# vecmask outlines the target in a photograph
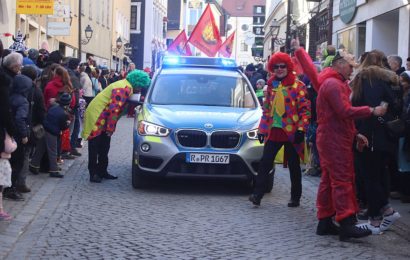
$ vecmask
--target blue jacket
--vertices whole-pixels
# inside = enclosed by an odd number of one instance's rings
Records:
[[[57,136],[61,133],[60,132],[68,128],[69,126],[70,125],[66,122],[69,120],[69,116],[61,105],[55,104],[50,107],[48,111],[45,119],[43,123],[43,125],[46,131],[53,135]]]

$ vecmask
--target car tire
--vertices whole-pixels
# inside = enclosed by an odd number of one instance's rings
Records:
[[[147,187],[148,183],[148,178],[144,173],[142,170],[140,170],[138,166],[133,162],[132,167],[132,184],[133,188],[138,189],[142,189]]]

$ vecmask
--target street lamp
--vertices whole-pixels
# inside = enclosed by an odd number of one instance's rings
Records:
[[[113,47],[113,51],[114,51],[116,55],[115,56],[117,60],[116,69],[117,72],[118,70],[119,64],[119,60],[118,53],[121,48],[122,48],[123,44],[121,37],[118,37],[116,41],[116,45],[114,49]]]
[[[85,45],[89,43],[90,39],[92,38],[93,32],[93,31],[90,25],[87,25],[86,29],[85,27],[85,35],[86,39],[82,40],[81,39],[81,44]]]

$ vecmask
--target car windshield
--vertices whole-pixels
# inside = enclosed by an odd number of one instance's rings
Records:
[[[249,86],[243,78],[239,77],[212,75],[200,75],[196,74],[190,75],[163,74],[158,76],[152,91],[150,100],[152,104],[173,105],[192,105],[215,106],[253,108],[257,106],[252,94]]]

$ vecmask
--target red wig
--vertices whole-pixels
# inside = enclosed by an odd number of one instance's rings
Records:
[[[271,57],[268,63],[268,70],[272,73],[274,73],[273,67],[275,64],[284,63],[287,65],[288,72],[290,73],[294,70],[294,66],[292,61],[289,55],[285,53],[281,52],[278,52],[271,56]]]
[[[268,69],[272,74],[273,76],[268,80],[268,84],[271,85],[271,82],[274,80],[275,76],[273,66],[276,64],[284,63],[287,67],[288,74],[282,83],[285,85],[290,85],[294,83],[296,78],[294,74],[294,65],[292,61],[290,56],[288,54],[281,52],[275,52],[277,53],[273,54],[269,60],[268,65]]]

